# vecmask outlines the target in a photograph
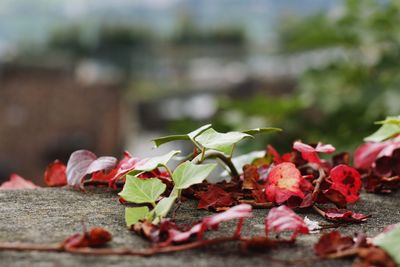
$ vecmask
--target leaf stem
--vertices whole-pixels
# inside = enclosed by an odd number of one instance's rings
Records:
[[[229,169],[231,173],[232,178],[236,178],[239,177],[239,174],[231,159],[227,157],[222,153],[218,151],[206,151],[204,154],[203,160],[202,159],[195,158],[193,161],[193,163],[198,164],[202,162],[202,161],[206,159],[218,159],[222,161]]]

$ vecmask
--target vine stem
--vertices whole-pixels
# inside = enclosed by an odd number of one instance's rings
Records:
[[[143,256],[151,256],[157,254],[164,254],[188,250],[213,245],[240,240],[240,236],[232,236],[230,237],[223,237],[205,240],[201,240],[186,244],[162,247],[152,247],[138,250],[129,248],[87,248],[89,247],[81,248],[66,248],[60,244],[43,244],[21,243],[0,243],[0,251],[27,251],[50,252],[69,253],[73,254],[92,255],[101,256],[120,255]]]
[[[239,174],[231,159],[226,156],[222,153],[217,151],[207,151],[203,154],[205,155],[201,157],[201,159],[198,158],[193,161],[193,163],[198,164],[202,162],[203,160],[207,159],[211,159],[216,158],[221,160],[229,169],[231,173],[232,178],[236,178],[239,177]]]
[[[321,168],[318,169],[319,173],[319,176],[316,181],[316,182],[312,195],[312,199],[315,201],[320,191],[320,187],[323,181],[326,176],[326,175],[323,169]]]

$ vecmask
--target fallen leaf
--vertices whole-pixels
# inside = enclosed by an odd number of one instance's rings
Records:
[[[359,195],[362,184],[361,180],[360,175],[357,170],[351,167],[344,165],[338,165],[331,170],[329,176],[332,182],[331,189],[335,190],[341,193],[345,198],[347,203],[354,203],[359,199]]]
[[[281,204],[289,199],[290,197],[295,196],[300,198],[304,198],[304,194],[300,188],[300,184],[303,179],[300,172],[293,163],[286,162],[277,165],[272,168],[269,174],[265,185],[266,191],[266,196],[268,201],[276,203]]]
[[[217,185],[211,184],[209,184],[206,191],[197,192],[195,196],[199,199],[198,208],[199,209],[217,208],[220,207],[229,207],[233,205],[234,201],[230,194]]]
[[[346,236],[342,237],[340,233],[336,231],[331,231],[333,232],[326,233],[321,236],[318,241],[315,245],[314,248],[315,252],[319,257],[323,258],[331,254],[346,250],[352,248],[354,244],[353,238],[348,236]]]
[[[99,228],[93,228],[89,230],[89,232],[82,233],[78,233],[71,236],[64,240],[62,244],[65,249],[68,250],[85,247],[96,247],[101,246],[107,243],[112,240],[112,236],[111,233],[103,228],[97,227]]]
[[[177,229],[170,229],[169,234],[169,242],[183,242],[188,240],[192,236],[196,234],[198,239],[202,239],[203,235],[206,230],[216,230],[220,223],[236,219],[240,220],[239,221],[237,229],[235,230],[235,234],[239,235],[241,230],[242,220],[252,216],[252,209],[251,205],[245,204],[240,204],[220,213],[203,218],[201,222],[194,225],[189,229],[185,231],[181,231]]]
[[[69,159],[67,164],[66,173],[68,185],[77,186],[82,187],[82,183],[85,176],[92,173],[105,170],[109,170],[113,168],[117,163],[117,159],[113,157],[101,157],[97,158],[95,154],[90,151],[86,150],[79,150],[72,153]]]
[[[331,208],[323,210],[325,213],[325,218],[332,221],[341,222],[362,222],[366,221],[369,216],[370,215],[366,215],[359,213],[354,213],[351,211],[343,209]]]
[[[7,189],[5,190],[14,189],[33,189],[38,188],[40,187],[36,185],[30,181],[25,179],[20,176],[16,174],[11,174],[8,181],[4,182],[1,184],[0,189]]]
[[[46,169],[44,175],[44,180],[47,186],[52,187],[58,187],[67,185],[66,168],[65,164],[58,160],[55,160],[55,161],[49,164]]]
[[[278,233],[286,231],[292,231],[291,240],[295,240],[298,233],[309,234],[309,229],[303,219],[299,216],[291,209],[284,205],[281,206],[276,208],[272,208],[265,219],[265,231],[267,236],[270,231],[274,231],[274,232]]]
[[[328,154],[332,153],[336,150],[335,149],[332,145],[319,143],[315,147],[305,144],[300,141],[295,141],[292,148],[300,152],[303,158],[303,159],[311,163],[321,164],[321,161],[317,153],[319,152]]]
[[[258,168],[256,166],[248,164],[247,164],[243,166],[243,180],[242,189],[247,189],[249,190],[258,189],[258,186],[259,187],[257,182],[260,178],[260,176],[258,172]]]

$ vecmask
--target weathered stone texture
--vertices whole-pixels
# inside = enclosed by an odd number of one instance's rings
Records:
[[[47,243],[58,242],[73,233],[81,231],[81,220],[85,221],[89,227],[98,226],[104,227],[112,232],[114,238],[111,243],[112,247],[127,246],[142,248],[150,244],[128,231],[125,226],[123,217],[124,207],[119,203],[115,192],[104,189],[91,189],[84,193],[63,188],[49,189],[44,188],[35,190],[0,191],[1,214],[0,227],[0,242],[22,241],[26,242]],[[291,246],[256,255],[245,255],[240,252],[235,244],[228,244],[178,253],[150,257],[116,256],[107,256],[101,257],[73,255],[62,253],[17,252],[0,252],[0,266],[101,266],[217,266],[283,266],[280,264],[271,262],[264,257],[271,257],[283,259],[305,259],[314,257],[312,246],[319,237],[318,233],[307,236],[300,236],[295,246]],[[362,195],[362,200],[357,204],[351,207],[352,210],[373,215],[367,223],[340,228],[340,231],[346,234],[363,231],[372,236],[378,233],[387,225],[400,221],[400,207],[399,194],[389,196],[369,195]],[[182,223],[191,222],[209,213],[195,209],[195,202],[187,202],[179,210],[177,220]],[[262,225],[266,210],[255,210],[255,216],[247,221],[244,231],[245,234],[260,235],[264,232]],[[315,263],[308,266],[351,266],[351,260],[338,260]],[[232,223],[222,224],[219,231],[212,235],[228,233],[233,230]],[[303,212],[302,216],[308,215],[312,219],[325,223],[318,215]]]

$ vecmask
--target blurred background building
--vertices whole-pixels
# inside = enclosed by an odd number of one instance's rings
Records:
[[[57,158],[66,162],[70,153],[79,148],[89,149],[100,155],[113,155],[118,157],[124,149],[140,157],[163,152],[151,149],[151,139],[164,134],[187,132],[203,124],[212,122],[217,130],[228,130],[275,125],[284,129],[283,134],[267,136],[242,145],[241,150],[263,149],[267,143],[272,143],[280,150],[288,149],[295,138],[310,142],[321,141],[334,144],[340,149],[352,149],[374,129],[372,122],[388,115],[400,114],[400,2],[393,0],[302,1],[282,0],[48,0],[1,0],[0,5],[0,179],[6,179],[11,172],[16,172],[25,177],[39,182],[46,165]]]

